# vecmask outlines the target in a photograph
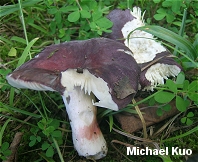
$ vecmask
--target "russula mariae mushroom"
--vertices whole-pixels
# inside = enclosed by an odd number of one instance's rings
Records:
[[[130,9],[122,10],[116,9],[110,12],[107,16],[113,23],[112,29],[112,33],[105,34],[104,36],[108,38],[116,40],[124,44],[132,51],[132,55],[136,61],[143,69],[141,74],[140,81],[141,89],[153,90],[154,87],[159,84],[164,84],[164,79],[166,79],[170,76],[174,77],[178,75],[181,70],[181,66],[175,62],[173,58],[171,57],[171,53],[163,46],[162,46],[160,42],[157,42],[153,35],[143,31],[135,30],[137,28],[145,25],[143,18],[141,15],[141,9],[138,7],[134,7],[132,12]],[[129,34],[130,34],[129,39],[127,39]]]
[[[62,96],[70,121],[74,146],[80,156],[83,156],[88,158],[99,159],[105,156],[107,152],[107,148],[105,140],[98,126],[96,115],[96,106],[107,108],[115,111],[126,106],[131,100],[138,89],[138,81],[140,73],[140,69],[133,57],[129,56],[130,50],[125,45],[111,39],[103,38],[96,38],[94,39],[79,41],[72,41],[55,45],[48,46],[34,58],[24,64],[7,76],[8,83],[17,88],[27,88],[40,91],[44,91],[46,90],[59,92]]]

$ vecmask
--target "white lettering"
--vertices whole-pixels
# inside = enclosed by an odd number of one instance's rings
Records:
[[[192,154],[192,150],[191,149],[187,149],[186,151],[186,155],[191,155]]]
[[[176,148],[172,147],[172,155],[178,155],[178,151],[177,153],[178,147],[174,147]]]
[[[136,155],[136,147],[132,147],[131,149],[131,147],[127,147],[127,155]]]

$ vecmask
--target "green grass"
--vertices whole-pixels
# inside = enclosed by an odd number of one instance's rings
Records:
[[[105,17],[111,9],[118,8],[125,9],[134,6],[141,6],[143,10],[147,9],[145,18],[148,25],[139,29],[150,33],[162,40],[164,45],[173,53],[177,56],[177,62],[179,60],[185,71],[176,78],[171,79],[164,85],[156,87],[154,92],[140,92],[138,95],[144,98],[136,103],[131,103],[125,108],[117,112],[98,108],[98,119],[100,126],[108,145],[109,150],[107,157],[98,161],[124,161],[140,161],[144,162],[155,161],[184,161],[186,157],[177,155],[165,157],[155,156],[126,156],[126,147],[134,145],[137,146],[148,146],[152,148],[158,147],[162,148],[167,147],[192,148],[193,154],[197,153],[198,130],[197,125],[198,113],[197,88],[198,78],[197,71],[198,67],[197,63],[198,59],[198,37],[196,34],[198,30],[198,23],[197,19],[198,13],[198,5],[195,0],[190,3],[186,2],[178,8],[171,7],[166,0],[162,2],[154,0],[147,1],[141,0],[134,1],[130,0],[122,1],[93,1],[90,3],[87,1],[82,2],[77,0],[68,2],[55,0],[55,1],[46,0],[26,1],[20,0],[14,4],[10,2],[5,5],[1,1],[0,24],[0,68],[0,146],[4,146],[0,149],[0,160],[11,154],[8,149],[17,131],[23,133],[22,140],[18,149],[18,158],[21,162],[25,162],[31,160],[35,162],[44,161],[67,161],[74,161],[87,160],[82,157],[79,157],[73,147],[72,138],[69,122],[62,99],[58,93],[52,92],[39,92],[28,90],[19,90],[11,87],[6,81],[6,75],[33,57],[42,50],[45,46],[55,43],[73,40],[87,39],[95,37],[100,37],[102,33],[109,32],[112,25]],[[124,113],[137,114],[134,108],[143,103],[149,106],[154,102],[161,106],[161,110],[166,110],[161,104],[170,104],[163,101],[159,95],[164,96],[173,96],[170,100],[175,102],[178,106],[184,108],[176,116],[146,128],[148,136],[147,139],[143,138],[146,133],[140,130],[132,134],[126,133],[121,127],[115,116],[119,113]],[[150,140],[146,145],[145,140]],[[168,12],[163,19],[162,16]]]

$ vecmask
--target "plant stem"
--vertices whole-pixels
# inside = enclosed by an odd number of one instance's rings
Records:
[[[61,162],[64,162],[64,159],[63,158],[60,150],[57,142],[55,138],[53,137],[52,136],[53,142],[54,143],[58,154]]]

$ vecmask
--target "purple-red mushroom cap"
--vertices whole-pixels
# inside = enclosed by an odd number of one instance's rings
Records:
[[[63,95],[67,95],[67,92],[75,86],[81,86],[81,89],[84,89],[85,93],[94,93],[99,101],[95,103],[95,105],[112,109],[113,110],[117,110],[126,106],[137,91],[138,89],[138,81],[140,73],[140,69],[134,59],[129,55],[130,51],[126,46],[113,40],[105,38],[98,38],[82,41],[74,41],[48,46],[34,58],[24,64],[7,76],[7,81],[13,86],[17,88],[27,88],[35,90],[43,90],[56,91]]]
[[[143,70],[142,71],[140,77],[140,89],[154,90],[152,89],[159,84],[164,84],[164,80],[171,76],[174,77],[178,75],[182,68],[179,64],[175,62],[173,58],[171,57],[171,53],[155,39],[153,35],[143,31],[135,30],[137,28],[145,25],[143,18],[145,13],[141,14],[141,9],[138,7],[134,7],[132,12],[130,9],[122,10],[116,9],[110,12],[107,16],[113,23],[112,29],[112,33],[105,34],[105,37],[119,41],[126,45],[132,52],[132,56]],[[158,58],[163,57],[160,59]]]

